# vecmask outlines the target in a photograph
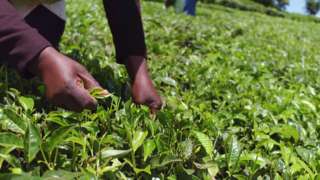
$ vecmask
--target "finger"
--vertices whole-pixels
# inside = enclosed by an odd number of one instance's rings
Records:
[[[85,89],[89,90],[94,88],[99,87],[101,88],[100,84],[92,77],[92,75],[87,72],[86,72],[79,74],[79,76],[83,82],[84,86]]]
[[[76,80],[74,83],[68,86],[65,90],[58,94],[53,98],[52,97],[52,102],[56,105],[72,111],[80,112],[85,109],[96,110],[97,105],[97,101],[92,97],[90,95],[88,91],[82,87],[78,86]]]
[[[74,101],[74,98],[71,98],[71,96],[64,92],[60,93],[59,93],[49,99],[48,100],[53,104],[56,106],[69,110],[79,112],[82,110],[78,104]]]
[[[77,106],[80,111],[84,109],[96,110],[97,106],[97,101],[91,96],[87,90],[82,88],[76,87],[70,95],[71,95],[73,100]]]
[[[84,110],[85,109],[96,110],[97,105],[95,101],[93,99],[91,100],[81,100],[83,101],[77,100],[76,101],[75,96],[65,95],[63,96],[59,96],[59,98],[57,99],[53,99],[51,102],[55,105],[62,108],[73,111],[78,112],[80,112]],[[79,98],[78,96],[77,98]]]
[[[97,81],[88,73],[89,74],[79,74],[80,77],[82,82],[83,82],[84,88],[88,90],[91,90],[95,88],[99,88],[103,89]],[[104,91],[100,93],[102,93],[104,95],[108,95],[110,94],[108,90],[104,89]]]
[[[156,114],[162,107],[162,102],[160,101],[156,101],[152,102],[152,103],[148,105],[150,109],[151,113],[152,114]]]

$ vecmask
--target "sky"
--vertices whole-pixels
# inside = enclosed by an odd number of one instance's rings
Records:
[[[306,13],[305,8],[305,0],[292,0],[288,1],[290,2],[286,9],[288,10],[286,11],[292,12],[304,14]]]

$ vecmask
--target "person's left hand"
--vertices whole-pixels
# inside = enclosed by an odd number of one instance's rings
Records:
[[[131,79],[132,93],[133,102],[139,105],[145,105],[149,107],[152,114],[156,113],[157,111],[161,109],[163,103],[155,87],[154,86],[152,81],[149,75],[147,67],[147,63],[144,57],[136,56],[132,56],[127,59],[126,66],[128,72]]]

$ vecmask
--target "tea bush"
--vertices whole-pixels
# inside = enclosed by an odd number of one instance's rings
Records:
[[[82,62],[88,69],[113,95],[102,99],[96,112],[73,113],[50,106],[43,98],[44,87],[36,79],[32,81],[19,78],[15,73],[2,66],[0,75],[1,81],[0,93],[3,98],[0,105],[0,164],[1,170],[0,179],[172,179],[253,179],[318,179],[320,170],[319,132],[320,118],[320,95],[319,37],[320,25],[312,21],[295,21],[288,18],[271,17],[260,13],[240,11],[214,5],[200,5],[197,18],[175,14],[172,10],[164,11],[160,3],[144,2],[142,9],[149,53],[149,66],[154,81],[166,103],[166,107],[155,116],[150,116],[147,107],[136,107],[131,101],[127,75],[123,67],[115,63],[112,38],[106,22],[100,1],[70,0],[68,6],[68,23],[61,47],[61,51]]]

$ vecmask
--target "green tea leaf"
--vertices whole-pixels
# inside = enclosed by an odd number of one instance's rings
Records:
[[[181,157],[185,160],[187,160],[192,156],[193,148],[194,147],[193,142],[189,139],[188,139],[184,141],[179,144],[178,149],[179,147],[179,152],[181,153]]]
[[[64,116],[56,113],[49,113],[45,120],[48,122],[56,123],[57,124],[61,126],[67,126],[69,125],[68,121],[65,120],[65,117],[62,117]]]
[[[62,170],[55,170],[57,171],[51,170],[53,171],[47,171],[42,177],[43,180],[72,180],[79,176],[78,173],[73,173],[68,171]]]
[[[74,127],[75,126],[68,126],[64,127],[61,127],[58,129],[52,132],[48,138],[46,139],[45,146],[44,145],[45,150],[51,154],[54,149],[55,148],[60,144],[62,144],[65,140],[65,138]]]
[[[317,112],[317,108],[316,107],[312,102],[305,100],[301,100],[301,103],[306,106],[307,106],[307,109],[308,107],[311,111],[316,112]]]
[[[219,168],[217,164],[213,163],[212,162],[208,168],[208,172],[211,178],[214,178],[219,172]]]
[[[0,169],[2,166],[5,159],[6,161],[5,157],[6,159],[7,155],[9,155],[9,153],[13,151],[15,148],[16,147],[0,147],[0,155],[1,153],[4,157],[0,158]]]
[[[107,150],[102,150],[101,153],[101,157],[102,159],[109,158],[115,158],[122,157],[127,155],[132,151],[131,149],[127,150],[121,150],[105,149]]]
[[[20,163],[19,159],[16,158],[16,157],[9,154],[0,154],[0,159],[5,161],[11,165],[13,167],[20,167]]]
[[[306,148],[298,147],[295,148],[297,153],[301,158],[302,159],[306,162],[309,162],[313,160],[311,159],[314,159],[315,152],[311,151]]]
[[[118,159],[113,159],[112,161],[112,165],[110,166],[101,167],[103,168],[99,170],[98,171],[99,174],[104,174],[106,172],[114,172],[118,170],[120,170],[118,169],[122,166],[123,162],[122,164]]]
[[[218,164],[217,164],[213,162],[208,162],[205,164],[201,164],[194,162],[194,165],[199,169],[207,169],[209,174],[211,177],[212,178],[216,176],[218,174],[219,170]]]
[[[267,159],[262,157],[261,155],[254,153],[245,153],[247,154],[242,154],[240,158],[240,161],[251,161],[258,165],[262,168],[266,166],[269,162],[270,163]]]
[[[4,113],[10,120],[11,121],[19,128],[18,132],[19,131],[23,133],[25,132],[27,126],[27,122],[15,112],[11,109],[4,109]]]
[[[209,158],[213,158],[213,150],[214,152],[213,144],[209,137],[205,134],[201,132],[195,131],[194,132],[194,133],[196,137],[203,147],[208,155],[211,157]]]
[[[169,77],[165,77],[161,79],[162,82],[168,85],[175,87],[177,87],[177,82],[173,79]]]
[[[22,96],[18,98],[19,102],[25,110],[32,110],[34,107],[34,102],[32,98],[29,98],[27,97]]]
[[[241,147],[236,137],[232,135],[228,138],[227,142],[228,152],[226,157],[227,157],[228,166],[234,170],[238,164],[240,155],[241,155]]]
[[[283,179],[277,172],[276,175],[274,178],[274,180],[283,180]]]
[[[4,133],[0,133],[0,146],[9,147],[23,148],[23,140],[22,138],[11,133],[5,132]]]
[[[148,132],[146,131],[135,131],[133,136],[132,143],[132,148],[135,153],[136,151],[143,143],[148,134]]]
[[[156,147],[156,144],[154,140],[149,140],[145,143],[144,144],[144,161],[146,161],[148,157],[152,154]]]
[[[167,157],[166,155],[160,163],[160,160],[155,162],[152,162],[152,169],[162,168],[163,167],[174,164],[174,163],[178,163],[183,162],[183,160],[176,157],[172,155],[167,155]]]
[[[138,168],[133,165],[128,159],[125,159],[125,162],[131,166],[131,169],[132,167],[134,171],[136,175],[137,175],[143,172],[148,174],[151,175],[151,166],[149,165],[146,167],[142,169],[143,168]]]
[[[41,138],[40,134],[38,130],[33,124],[29,123],[25,134],[24,141],[24,151],[27,162],[30,163],[35,157],[39,151],[40,149],[41,142]]]
[[[190,176],[195,173],[196,170],[192,169],[187,169],[183,167],[182,167],[185,173]]]
[[[41,177],[32,176],[26,173],[23,173],[23,175],[12,174],[6,173],[2,173],[4,174],[0,174],[0,179],[3,180],[1,179],[6,180],[27,180],[25,179],[30,180],[42,180]]]
[[[80,137],[76,137],[72,136],[73,137],[68,137],[66,140],[66,141],[71,142],[84,146],[86,145],[86,140],[85,139]]]
[[[278,134],[284,138],[290,138],[292,137],[296,143],[299,139],[299,132],[295,127],[288,125],[283,125],[279,127],[275,127],[271,130],[271,134],[277,133]]]

